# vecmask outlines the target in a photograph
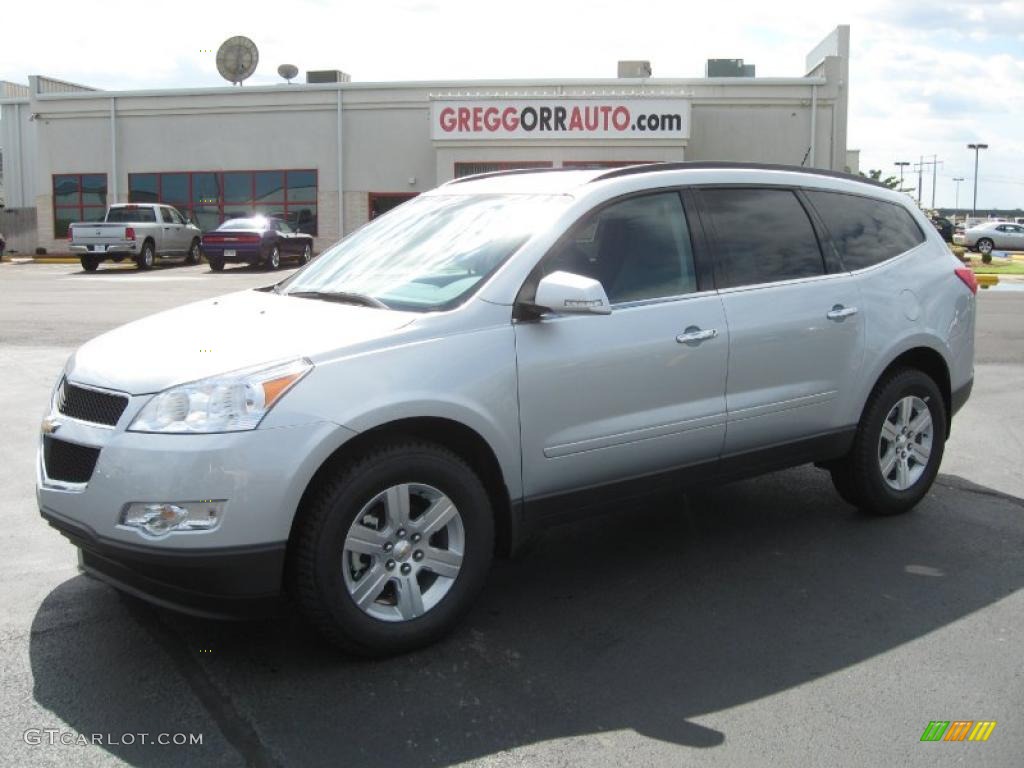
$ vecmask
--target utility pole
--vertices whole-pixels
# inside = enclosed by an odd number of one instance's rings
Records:
[[[936,175],[937,165],[943,162],[937,160],[937,155],[933,155],[931,160],[925,161],[923,155],[917,167],[918,173],[918,203],[920,206],[922,193],[922,178],[924,166],[931,166],[933,179],[932,188],[932,201],[931,206],[933,210],[935,206],[936,180]]]
[[[922,176],[924,164],[924,156],[920,156],[920,160],[916,167],[918,172],[917,197],[917,202],[920,208],[922,188]]]
[[[959,184],[965,180],[963,177],[955,177],[952,179],[955,184],[955,209],[958,214],[959,208]]]
[[[900,168],[900,186],[899,191],[903,193],[904,175],[904,168],[910,165],[910,161],[897,161],[893,164]]]
[[[932,196],[931,207],[934,211],[935,207],[936,185],[937,170],[937,166],[944,163],[937,160],[937,155],[933,155],[933,158],[931,162],[932,168]]]
[[[978,166],[979,162],[979,151],[983,149],[987,149],[989,145],[982,143],[973,143],[967,145],[967,149],[973,149],[975,153],[974,182],[974,189],[972,209],[972,217],[976,217],[977,205]]]

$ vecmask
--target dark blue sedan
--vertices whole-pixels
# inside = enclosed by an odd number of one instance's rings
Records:
[[[203,251],[213,271],[221,271],[227,262],[243,262],[251,265],[262,264],[268,269],[277,270],[284,259],[297,259],[300,264],[308,263],[312,256],[313,240],[311,235],[294,231],[285,221],[273,217],[254,216],[226,220],[214,230],[202,236]]]

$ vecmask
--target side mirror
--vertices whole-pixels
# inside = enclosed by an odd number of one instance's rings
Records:
[[[606,315],[612,313],[607,295],[601,283],[597,280],[569,272],[557,271],[546,276],[539,282],[534,303],[537,307],[547,309],[557,314],[591,314]]]

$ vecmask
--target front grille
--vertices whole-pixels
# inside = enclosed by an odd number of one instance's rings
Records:
[[[77,386],[63,380],[58,394],[57,403],[59,412],[72,418],[103,425],[114,426],[127,406],[129,399],[125,396],[102,392]]]
[[[47,477],[52,480],[73,483],[85,483],[90,480],[100,453],[100,449],[76,444],[57,439],[47,435],[43,439],[43,454]]]

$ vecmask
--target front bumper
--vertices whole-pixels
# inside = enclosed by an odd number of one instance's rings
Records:
[[[54,527],[79,548],[79,563],[86,573],[118,589],[156,604],[190,614],[211,618],[248,618],[273,615],[279,612],[283,603],[282,594],[283,572],[286,548],[284,544],[218,549],[184,550],[158,550],[154,548],[105,541],[91,530],[44,507],[40,514]]]
[[[37,502],[42,516],[80,548],[82,566],[90,573],[122,589],[164,605],[204,615],[227,616],[262,614],[274,606],[280,596],[285,547],[301,497],[318,467],[354,432],[324,421],[222,434],[149,434],[124,431],[150,396],[133,397],[114,427],[106,427],[53,414],[60,427],[45,439],[65,441],[98,454],[83,483],[48,477],[42,439],[37,459]],[[121,512],[132,502],[156,503],[224,499],[223,514],[215,529],[196,531],[174,531],[157,539],[120,523]]]

